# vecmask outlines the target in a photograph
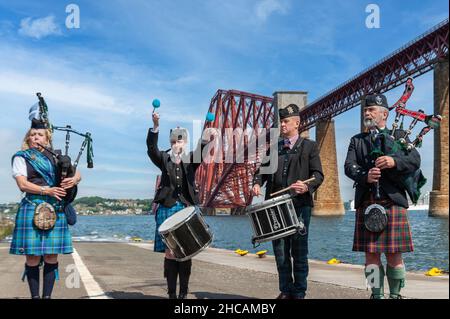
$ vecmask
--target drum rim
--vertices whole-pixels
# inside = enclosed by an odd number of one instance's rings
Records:
[[[253,236],[252,238],[252,242],[261,243],[269,241],[271,241],[285,237],[292,235],[299,230],[298,229],[296,226],[295,228],[289,229],[287,232],[271,236],[266,238],[261,239],[256,239],[257,237]],[[257,236],[259,237],[261,236]]]
[[[278,203],[281,204],[286,203],[290,201],[292,202],[292,198],[290,194],[287,194],[280,196],[266,200],[260,203],[258,203],[251,205],[246,208],[246,214],[250,214],[257,210],[263,209],[275,206],[274,203]],[[272,205],[267,205],[270,204]]]
[[[159,225],[158,231],[160,234],[164,234],[170,231],[178,229],[180,226],[192,218],[194,214],[196,214],[197,209],[195,209],[199,206],[192,205],[184,208],[181,210],[175,213],[164,221],[160,226]],[[171,218],[173,216],[174,216],[182,211],[192,207],[194,207],[194,210],[190,213],[186,219],[182,220],[166,230],[160,231],[161,226],[163,226],[165,222]]]
[[[197,251],[194,253],[185,257],[181,258],[175,258],[176,260],[181,262],[184,261],[191,259],[196,256],[196,255],[200,253],[205,249],[212,243],[214,236],[212,232],[210,232],[211,236],[210,240],[203,246]]]

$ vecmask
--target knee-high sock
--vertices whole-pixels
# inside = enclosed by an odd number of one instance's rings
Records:
[[[58,263],[54,264],[44,263],[44,269],[43,290],[43,298],[47,298],[51,297],[54,285],[57,275],[58,267]]]
[[[383,265],[368,265],[365,269],[365,275],[368,281],[368,284],[371,286],[372,294],[371,298],[376,299],[384,299],[384,278],[385,274]]]
[[[180,283],[180,294],[187,294],[188,292],[189,279],[190,277],[192,265],[192,260],[188,260],[183,262],[178,262],[179,269]]]
[[[39,265],[35,266],[29,266],[25,264],[25,273],[29,287],[32,299],[33,298],[39,298],[40,294],[39,295],[39,290],[40,272]]]
[[[388,280],[390,293],[390,298],[395,298],[393,299],[401,298],[400,293],[401,288],[403,288],[405,283],[405,276],[406,274],[404,266],[402,267],[396,268],[390,267],[388,264],[386,274]]]
[[[171,294],[176,294],[176,290],[178,273],[178,268],[177,261],[172,259],[165,258],[164,261],[164,276],[167,280],[168,292],[169,296]]]

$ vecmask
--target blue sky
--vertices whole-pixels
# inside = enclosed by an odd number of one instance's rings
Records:
[[[20,195],[10,174],[10,157],[18,148],[29,124],[27,113],[30,106],[36,102],[35,92],[41,91],[49,104],[51,120],[58,125],[70,124],[79,131],[91,131],[94,138],[95,170],[86,170],[84,157],[81,169],[84,178],[79,195],[96,195],[118,198],[152,198],[157,170],[147,159],[145,141],[147,129],[151,126],[152,98],[161,99],[161,148],[168,148],[168,129],[177,125],[192,129],[192,120],[203,121],[211,98],[218,89],[236,89],[270,96],[276,90],[304,90],[309,92],[308,100],[312,101],[449,16],[447,1],[342,1],[249,0],[229,1],[75,1],[80,9],[80,29],[67,29],[65,7],[72,2],[56,1],[0,1],[0,93],[2,126],[0,130],[0,202],[17,201]],[[336,118],[336,132],[341,191],[345,201],[353,196],[350,180],[344,176],[342,167],[349,139],[359,128],[359,110],[354,109]],[[411,108],[423,108],[430,113],[433,107],[433,81],[431,72],[415,80],[416,89],[409,103]],[[371,3],[379,5],[381,12],[381,26],[378,30],[365,28],[366,6]],[[431,188],[432,172],[432,133],[422,149],[424,171],[430,182],[426,187]],[[392,103],[402,93],[400,88],[389,92],[388,97]],[[64,134],[56,134],[55,146],[63,147]],[[77,152],[81,141],[73,137],[72,153]]]

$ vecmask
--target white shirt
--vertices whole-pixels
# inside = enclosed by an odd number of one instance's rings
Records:
[[[12,177],[15,178],[19,176],[22,176],[27,177],[27,169],[26,162],[24,158],[20,156],[16,156],[13,161],[12,166]]]

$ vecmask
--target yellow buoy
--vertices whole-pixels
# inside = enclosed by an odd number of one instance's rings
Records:
[[[263,251],[258,251],[256,254],[258,257],[263,258],[266,256],[267,250],[261,250]]]
[[[426,276],[439,276],[443,275],[443,270],[442,270],[438,268],[434,267],[432,268],[425,273]]]
[[[132,237],[131,240],[135,242],[140,242],[143,240],[141,238],[137,237]]]
[[[249,251],[245,250],[238,249],[234,252],[241,256],[243,256],[249,253],[247,252]]]
[[[327,264],[340,264],[341,262],[341,261],[335,258],[330,259],[328,262],[327,260]]]

